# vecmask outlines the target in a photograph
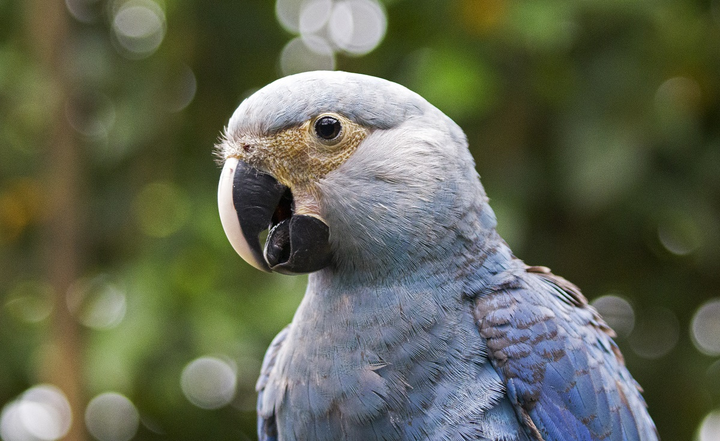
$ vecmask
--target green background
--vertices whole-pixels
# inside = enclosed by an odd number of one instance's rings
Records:
[[[127,396],[136,407],[142,420],[134,440],[255,439],[254,386],[262,356],[271,338],[290,320],[303,292],[306,278],[263,274],[242,262],[225,239],[217,214],[216,191],[219,170],[212,157],[213,144],[242,97],[280,76],[278,56],[294,35],[281,28],[271,0],[218,1],[170,0],[158,5],[165,19],[165,35],[157,50],[139,57],[123,49],[113,33],[113,15],[123,1],[85,0],[83,21],[70,14],[64,0],[0,0],[0,407],[36,384],[53,383],[64,391],[73,407],[74,423],[67,440],[91,439],[82,422],[88,400],[108,390]],[[466,132],[485,187],[499,219],[499,229],[517,255],[529,264],[546,266],[579,286],[590,300],[612,293],[628,300],[635,310],[635,329],[617,339],[631,371],[641,386],[663,440],[693,440],[703,417],[720,406],[720,357],[701,353],[691,339],[691,322],[700,305],[720,295],[720,1],[512,0],[396,0],[384,2],[388,31],[378,48],[364,56],[337,55],[337,68],[380,76],[409,86],[456,120]],[[212,411],[195,406],[183,394],[180,377],[187,364],[203,355],[225,359],[237,372],[237,391],[231,404]],[[125,309],[112,324],[102,320],[104,302],[121,299]],[[95,312],[103,326],[86,326]],[[720,341],[720,316],[716,316],[715,337]]]

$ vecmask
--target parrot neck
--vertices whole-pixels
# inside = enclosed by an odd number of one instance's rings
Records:
[[[491,285],[493,277],[511,267],[515,260],[508,246],[496,231],[496,218],[478,181],[478,189],[474,198],[462,199],[451,193],[450,202],[432,202],[434,206],[445,205],[441,213],[432,213],[429,208],[424,211],[430,215],[414,222],[406,218],[399,222],[376,225],[376,233],[361,236],[372,238],[360,240],[344,239],[344,244],[351,243],[357,246],[341,248],[329,268],[310,275],[311,285],[332,286],[341,291],[350,291],[372,287],[380,290],[395,286],[414,286],[418,289],[436,289],[446,286],[449,280],[461,280],[472,285],[470,292],[477,293],[480,286],[486,284]],[[370,231],[371,225],[363,226],[362,230]],[[341,232],[342,237],[352,236]]]
[[[356,266],[346,267],[332,267],[309,275],[308,293],[321,292],[328,296],[332,296],[338,293],[364,292],[369,290],[380,292],[397,289],[401,291],[432,292],[448,296],[434,300],[445,302],[459,301],[462,296],[474,297],[479,294],[500,285],[514,269],[523,265],[522,261],[514,257],[509,247],[496,231],[493,224],[493,228],[477,230],[472,236],[459,234],[445,240],[444,247],[436,252],[428,252],[424,250],[417,252],[408,252],[396,258],[395,265],[385,265],[380,268],[374,265],[365,268]],[[411,301],[416,303],[419,299],[413,295]],[[377,259],[374,263],[383,263],[383,259]],[[485,205],[488,212],[492,214],[490,207]]]

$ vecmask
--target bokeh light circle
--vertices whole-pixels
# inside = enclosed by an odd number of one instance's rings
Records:
[[[6,441],[47,441],[60,439],[69,431],[72,421],[72,414],[69,402],[61,390],[53,385],[43,384],[29,389],[19,398],[7,404],[0,414],[0,437]]]
[[[635,313],[630,303],[625,299],[616,295],[609,294],[593,300],[591,304],[595,307],[610,327],[616,332],[619,337],[627,337],[633,330],[635,323]]]
[[[387,18],[384,10],[378,2],[370,0],[344,0],[336,3],[329,21],[329,32],[332,41],[337,47],[351,55],[364,55],[376,48],[384,38],[387,26]]]
[[[292,33],[299,33],[299,24],[302,6],[303,6],[304,0],[277,0],[275,6],[276,16],[282,27]]]
[[[107,276],[100,275],[92,278],[84,278],[77,281],[68,289],[66,300],[68,308],[78,321],[89,328],[98,329],[110,329],[120,324],[126,315],[127,304],[125,291],[116,284],[111,282]]]
[[[280,67],[283,75],[289,75],[302,72],[316,70],[331,70],[335,68],[335,57],[332,49],[328,43],[321,37],[310,35],[311,36],[298,37],[290,41],[282,50],[280,56]]]
[[[53,289],[51,285],[47,283],[35,280],[28,280],[17,283],[9,292],[6,297],[5,306],[13,316],[22,321],[29,323],[36,323],[41,321],[48,317],[52,311],[53,307]]]
[[[102,3],[98,0],[65,0],[65,2],[68,12],[77,20],[84,23],[94,23],[100,15],[102,8]]]
[[[645,310],[638,314],[635,327],[628,338],[631,349],[640,357],[648,359],[658,359],[668,354],[677,344],[679,340],[679,322],[677,316],[670,310],[666,308],[655,307]]]
[[[714,299],[705,303],[697,310],[692,319],[691,324],[691,335],[693,342],[698,350],[705,354],[712,356],[716,356],[720,355],[720,299]]]
[[[720,409],[711,412],[703,419],[698,430],[697,441],[720,441]]]
[[[236,369],[227,362],[218,358],[205,356],[197,359],[189,363],[183,370],[181,377],[181,387],[184,394],[191,403],[203,409],[217,409],[230,403],[235,396],[237,381]]]
[[[276,14],[279,21],[285,29],[299,36],[288,43],[282,51],[280,58],[281,74],[286,75],[312,70],[330,70],[335,68],[335,52],[341,52],[355,56],[367,54],[378,46],[385,36],[387,28],[387,17],[383,6],[376,0],[276,0]]]
[[[696,251],[702,244],[704,240],[702,229],[688,211],[678,210],[668,214],[659,222],[657,229],[658,239],[663,247],[671,253],[680,256],[690,255]]]
[[[115,13],[112,22],[113,33],[117,41],[130,58],[145,58],[157,50],[164,38],[166,29],[165,14],[162,8],[152,0],[130,0],[122,4]]]
[[[327,22],[330,17],[333,5],[332,0],[306,0],[303,4],[300,12],[299,21],[299,31],[301,35],[305,35],[320,32]]]
[[[690,110],[698,106],[702,98],[702,92],[700,86],[697,81],[692,78],[686,77],[673,77],[662,83],[658,88],[655,95],[655,104],[658,111],[666,111],[667,107],[670,106],[686,111]]]
[[[177,75],[174,81],[174,96],[171,97],[167,107],[170,112],[178,112],[182,110],[190,104],[194,98],[197,90],[197,82],[195,74],[190,67],[186,65],[182,65],[177,71]]]
[[[113,392],[108,392],[99,395],[93,398],[88,405],[85,414],[85,422],[88,429],[91,434],[100,441],[128,441],[134,437],[138,429],[140,420],[139,413],[133,403],[126,396]]]
[[[104,138],[108,136],[115,122],[116,115],[114,104],[107,95],[95,91],[87,90],[78,90],[65,102],[65,113],[67,120],[73,129],[79,133],[89,138]]]

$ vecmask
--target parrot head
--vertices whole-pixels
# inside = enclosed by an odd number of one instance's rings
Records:
[[[311,273],[327,267],[350,267],[354,270],[411,266],[439,251],[423,244],[450,247],[449,236],[463,235],[463,228],[456,228],[469,212],[482,212],[486,199],[469,153],[464,133],[454,122],[417,94],[396,83],[365,75],[334,71],[315,71],[284,77],[261,89],[241,103],[231,118],[216,151],[223,165],[218,192],[219,211],[224,230],[233,247],[244,260],[258,269],[289,274]],[[494,216],[490,212],[465,227],[468,235],[477,230],[477,225],[494,228]],[[260,237],[266,229],[267,237],[263,246]]]

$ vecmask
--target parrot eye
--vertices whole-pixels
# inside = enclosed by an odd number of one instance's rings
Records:
[[[316,135],[320,138],[327,141],[335,140],[339,136],[342,129],[342,125],[336,118],[329,116],[325,116],[320,118],[316,121],[314,126]]]

